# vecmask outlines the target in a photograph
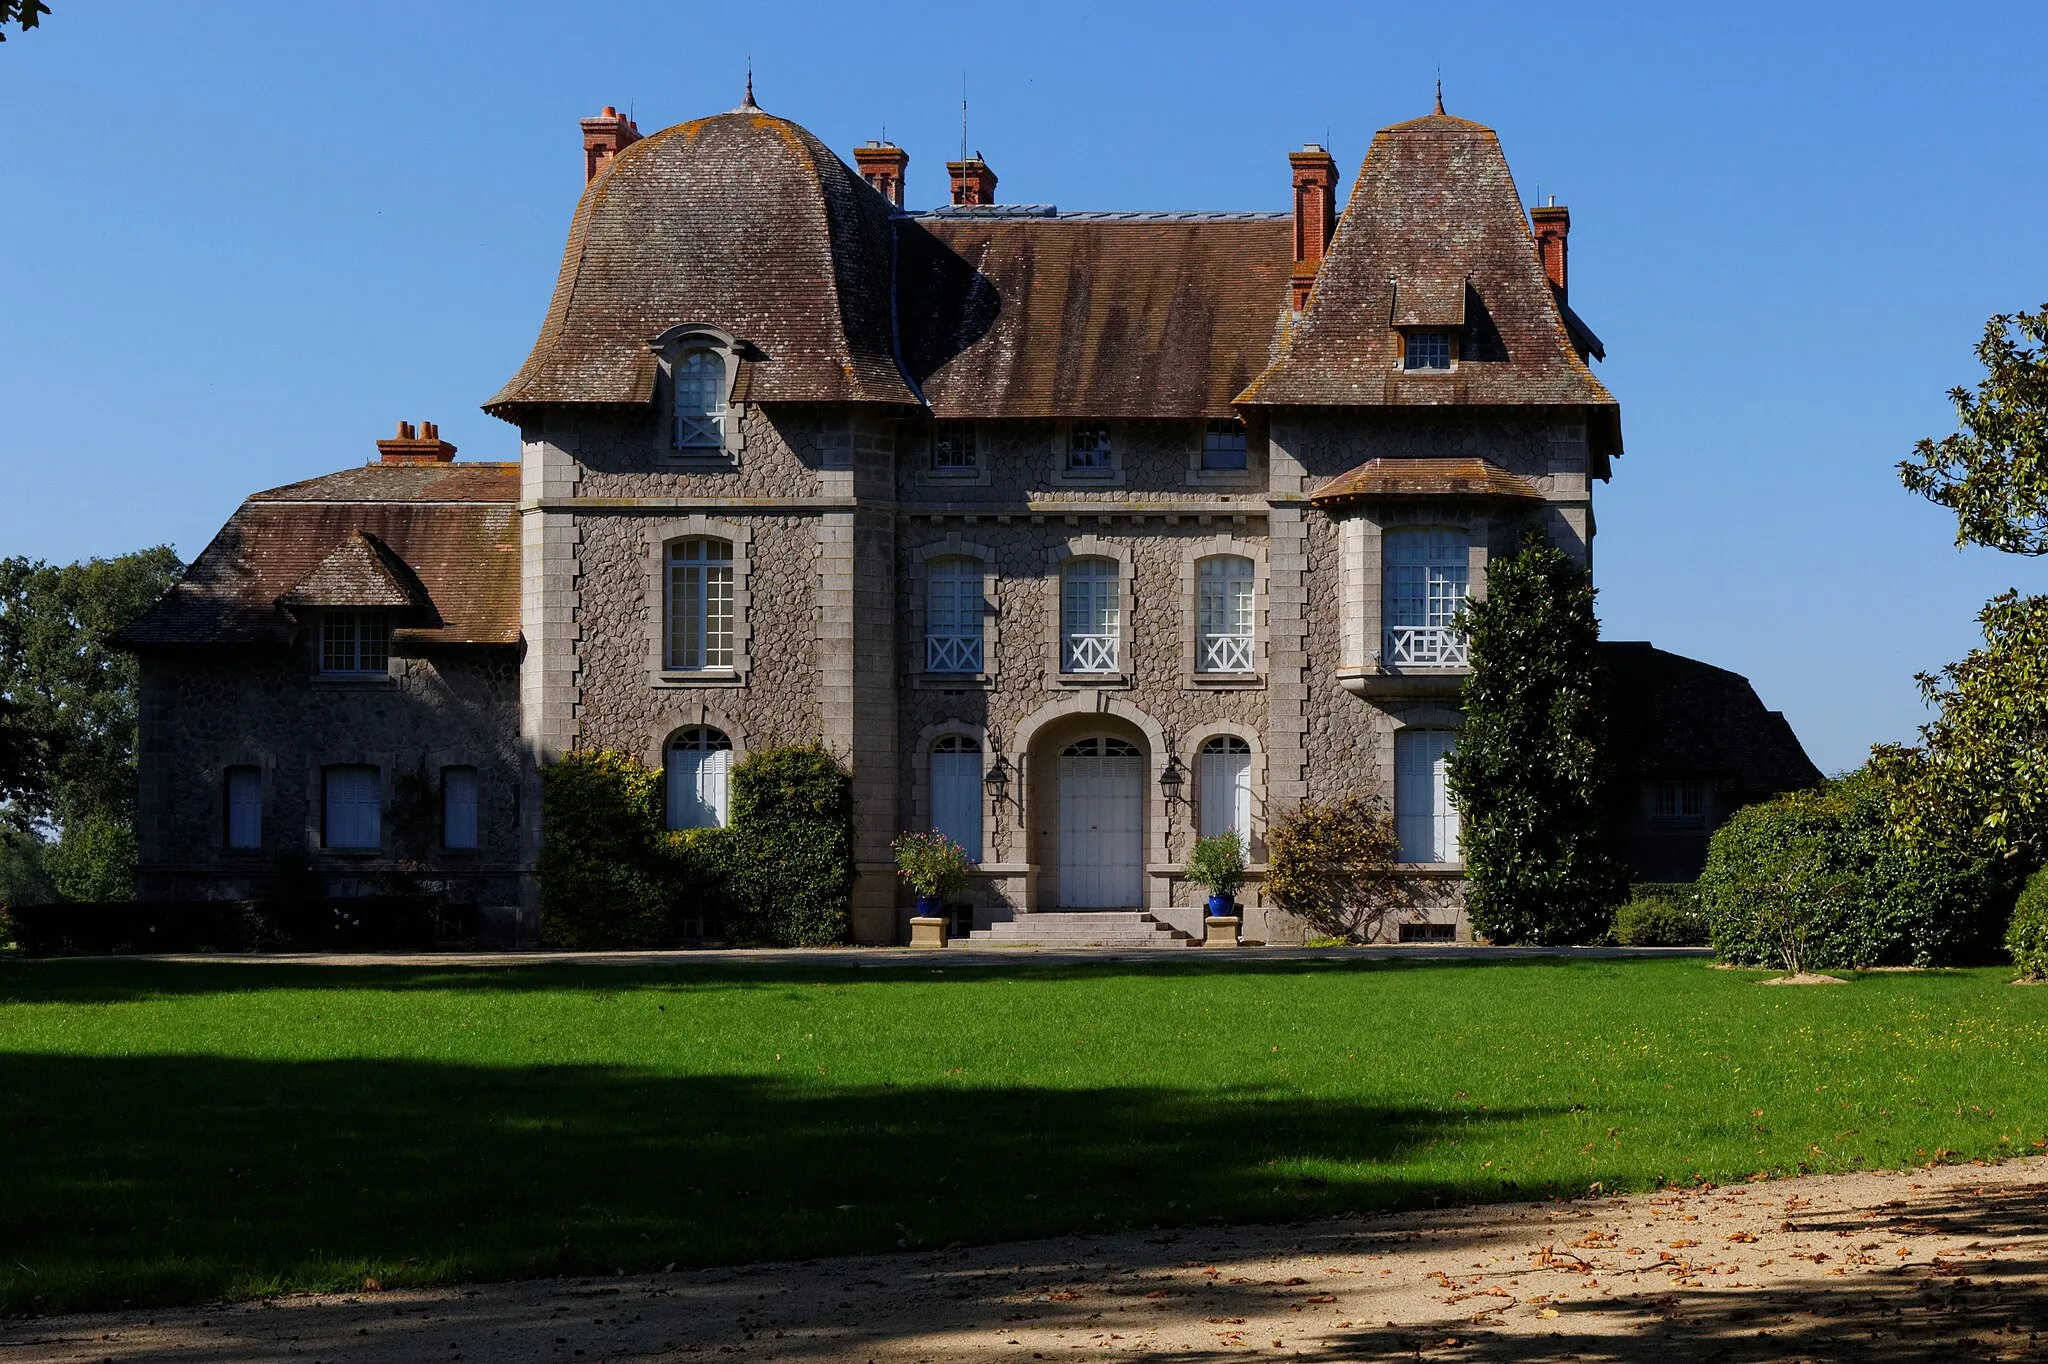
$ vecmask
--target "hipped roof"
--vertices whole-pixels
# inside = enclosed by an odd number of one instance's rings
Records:
[[[1544,496],[1532,483],[1484,459],[1475,457],[1376,458],[1327,482],[1310,497],[1311,504],[1326,510],[1388,499],[1485,497],[1510,500],[1542,501]]]
[[[136,647],[187,644],[289,645],[300,628],[293,606],[393,606],[397,639],[424,645],[517,644],[519,640],[518,466],[513,464],[453,464],[441,466],[366,466],[256,494],[243,503],[171,590],[118,638]],[[394,590],[404,595],[403,604],[386,600]]]

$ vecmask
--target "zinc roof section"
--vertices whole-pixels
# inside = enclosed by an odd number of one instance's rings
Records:
[[[523,367],[484,408],[507,418],[536,403],[645,403],[651,396],[658,365],[647,341],[679,323],[704,323],[722,328],[747,344],[758,369],[752,381],[753,401],[915,403],[894,358],[890,305],[891,206],[825,146],[800,126],[751,108],[668,127],[627,147],[589,183],[575,213],[557,285],[538,339]]]
[[[406,569],[424,600],[398,618],[398,638],[422,643],[515,645],[520,641],[517,465],[453,465],[430,467],[366,466],[260,493],[245,501],[172,589],[118,638],[130,646],[247,644],[286,645],[296,637],[299,622],[281,601],[350,542],[367,536]]]
[[[1482,125],[1447,115],[1434,115],[1385,128],[1375,136],[1304,312],[1281,359],[1245,389],[1239,400],[1247,404],[1340,406],[1489,405],[1616,407],[1615,400],[1575,352],[1563,316],[1536,254],[1534,240],[1496,133]],[[1506,359],[1463,360],[1449,373],[1407,374],[1400,369],[1395,320],[1397,290],[1441,299],[1458,296],[1469,278],[1466,320],[1496,332]],[[1596,429],[1618,449],[1618,423],[1609,415]]]
[[[1180,418],[1233,416],[1232,397],[1268,363],[1269,341],[1286,300],[1292,261],[1292,220],[1285,215],[1189,214],[1079,214],[1032,218],[942,212],[898,221],[898,307],[905,365],[937,418]]]

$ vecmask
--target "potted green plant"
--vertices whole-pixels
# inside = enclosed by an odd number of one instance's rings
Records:
[[[1243,840],[1235,830],[1197,838],[1184,870],[1186,878],[1209,889],[1205,921],[1205,941],[1226,941],[1234,945],[1241,922],[1234,897],[1246,880],[1247,872]]]
[[[911,920],[912,946],[944,946],[946,942],[946,919],[944,913],[944,895],[960,890],[974,864],[963,847],[936,830],[919,833],[906,833],[892,843],[899,875],[917,893],[917,910]]]

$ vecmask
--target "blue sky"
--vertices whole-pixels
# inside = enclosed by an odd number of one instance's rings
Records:
[[[54,0],[46,26],[0,47],[0,552],[64,560],[168,541],[190,558],[246,492],[360,462],[399,419],[435,419],[467,458],[513,458],[515,433],[477,409],[522,360],[543,313],[580,183],[579,116],[630,105],[646,131],[737,104],[749,54],[763,106],[803,123],[841,152],[884,131],[909,150],[912,205],[940,201],[967,78],[971,140],[1001,175],[1000,198],[1083,208],[1285,208],[1288,149],[1327,139],[1350,181],[1376,127],[1425,112],[1439,67],[1449,110],[1498,128],[1526,203],[1553,194],[1573,209],[1572,302],[1609,346],[1603,377],[1622,401],[1628,453],[1598,496],[1597,574],[1607,637],[1643,639],[1746,673],[1829,771],[1856,764],[1872,741],[1907,738],[1924,716],[1910,675],[1966,652],[1984,599],[2043,579],[2036,563],[1952,547],[1951,519],[1900,490],[1891,469],[1917,438],[1953,429],[1945,390],[1977,377],[1971,350],[1986,316],[2048,301],[2040,53],[2048,48],[2048,6],[1347,4],[1307,11],[1233,4],[836,5],[267,3]]]

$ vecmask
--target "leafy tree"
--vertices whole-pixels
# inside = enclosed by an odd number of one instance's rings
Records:
[[[44,0],[0,0],[0,43],[6,40],[4,29],[7,24],[14,23],[24,32],[39,26],[41,17],[51,12]]]
[[[10,706],[9,732],[24,737],[41,772],[39,778],[6,793],[5,815],[18,829],[68,821],[103,812],[123,821],[133,818],[138,668],[135,658],[109,644],[112,634],[138,617],[175,582],[183,566],[170,548],[161,546],[119,557],[55,566],[18,557],[0,560],[0,695]]]
[[[1460,810],[1462,843],[1469,882],[1466,905],[1475,933],[1501,943],[1561,944],[1592,941],[1606,931],[1627,876],[1602,847],[1600,815],[1605,772],[1594,591],[1588,572],[1532,528],[1518,551],[1489,567],[1486,600],[1470,603],[1463,615],[1473,669],[1463,688],[1464,723],[1448,765],[1451,790]]]
[[[96,810],[68,821],[60,838],[46,849],[41,862],[57,892],[67,900],[94,903],[125,901],[135,899],[138,862],[137,842],[131,821]]]
[[[1397,875],[1398,841],[1391,819],[1367,796],[1356,793],[1328,803],[1306,802],[1276,820],[1268,830],[1268,869],[1262,886],[1275,903],[1326,935],[1353,941],[1372,941],[1378,937],[1389,917],[1412,905],[1405,882]]]
[[[2048,304],[2037,314],[1994,315],[1975,351],[1987,372],[1974,393],[1958,386],[1949,393],[1958,413],[1959,430],[1939,440],[1923,439],[1915,445],[1915,458],[1897,466],[1905,487],[1957,512],[1957,544],[1972,543],[2027,556],[2048,553]]]

